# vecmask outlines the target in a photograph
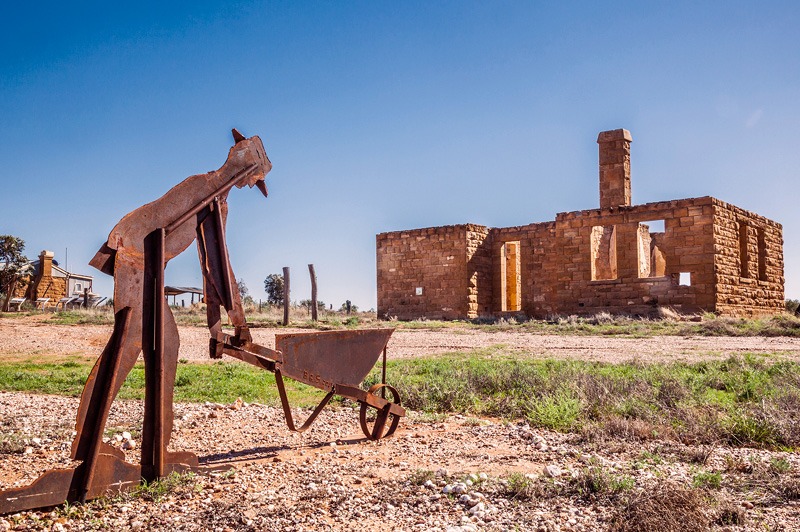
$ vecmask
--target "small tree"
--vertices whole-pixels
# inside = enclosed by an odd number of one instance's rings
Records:
[[[240,297],[243,301],[249,294],[249,290],[244,281],[240,279],[237,283],[237,287],[239,292]]]
[[[240,298],[244,307],[250,307],[255,305],[255,302],[252,296],[249,295],[249,290],[244,281],[240,279],[237,283],[237,287],[239,292]]]
[[[352,304],[350,300],[348,300],[342,304],[339,310],[341,311],[348,312],[358,312],[358,307],[354,304]]]
[[[300,300],[299,304],[302,308],[306,309],[309,314],[310,314],[312,306],[312,300],[308,299]],[[317,306],[318,310],[325,310],[326,304],[322,301],[318,301]]]
[[[25,278],[31,271],[30,261],[24,256],[23,252],[25,244],[22,239],[9,235],[0,235],[0,290],[5,296],[2,309],[7,312],[9,302],[14,292],[17,287],[26,284]]]
[[[279,305],[283,303],[284,287],[284,279],[282,274],[269,274],[264,281],[264,288],[267,295],[267,303],[273,305]]]

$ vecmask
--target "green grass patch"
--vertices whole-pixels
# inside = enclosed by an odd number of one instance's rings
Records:
[[[130,492],[129,496],[135,499],[137,498],[152,502],[159,502],[165,497],[183,489],[190,488],[194,486],[197,477],[195,473],[191,472],[183,473],[172,472],[167,476],[150,482],[144,481]]]
[[[114,323],[114,318],[113,311],[109,308],[103,308],[101,309],[77,310],[70,310],[55,312],[47,321],[50,323],[60,325],[82,325],[86,324],[97,325],[108,325]]]
[[[275,405],[280,403],[273,373],[238,363],[218,362],[214,364],[178,364],[175,384],[175,402],[209,402],[230,403],[241,397],[244,401]],[[58,363],[47,363],[30,360],[22,362],[0,363],[0,389],[7,391],[18,391],[71,396],[79,396],[92,366],[84,361],[69,361]],[[323,391],[286,378],[287,394],[293,407],[314,407],[325,396]],[[129,374],[118,394],[121,399],[144,399],[145,375],[143,363],[138,363]]]
[[[800,442],[800,364],[793,362],[767,363],[763,357],[745,356],[701,363],[641,364],[612,364],[580,361],[520,359],[507,354],[499,347],[430,358],[389,361],[388,380],[398,389],[406,407],[428,413],[455,412],[476,416],[499,416],[511,419],[525,419],[534,425],[554,430],[580,432],[589,437],[613,436],[637,439],[672,438],[691,443],[708,444],[721,441],[742,445],[796,448]],[[367,377],[365,386],[377,382],[380,374],[376,370]]]
[[[514,331],[542,334],[583,336],[602,335],[630,337],[673,336],[781,336],[796,337],[800,336],[800,318],[786,314],[760,318],[742,318],[720,317],[710,313],[697,317],[691,321],[669,318],[657,318],[635,317],[605,313],[600,313],[592,316],[556,316],[546,319],[528,319],[524,316],[503,318],[479,318],[471,320],[440,321],[436,320],[390,321],[390,325],[399,329],[426,329],[431,330],[455,328],[480,330],[485,332]]]
[[[389,382],[398,389],[405,406],[422,413],[423,418],[437,419],[445,413],[524,419],[537,427],[581,433],[588,439],[610,437],[638,440],[665,438],[706,445],[722,442],[738,445],[793,449],[800,447],[800,364],[788,361],[769,363],[769,357],[743,356],[697,363],[615,364],[582,361],[518,359],[500,345],[467,353],[455,353],[429,358],[389,361]],[[279,402],[273,374],[244,364],[220,362],[213,364],[179,363],[175,383],[175,401],[232,403],[239,396],[246,401],[275,405]],[[46,363],[33,359],[0,363],[0,389],[79,396],[92,365],[82,357],[72,359]],[[287,389],[293,406],[312,407],[325,395],[321,390],[287,379]],[[141,399],[144,395],[144,366],[138,363],[131,371],[118,396],[125,399]],[[364,388],[376,383],[381,376],[377,368],[365,379]]]
[[[692,476],[692,486],[696,488],[715,489],[720,489],[722,481],[722,476],[720,472],[699,471]]]
[[[526,418],[535,425],[555,430],[567,430],[571,428],[576,424],[581,413],[582,407],[580,399],[573,392],[563,389],[551,394],[543,396],[538,400],[531,401]]]

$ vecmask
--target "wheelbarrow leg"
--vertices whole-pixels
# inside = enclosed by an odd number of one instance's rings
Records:
[[[287,425],[290,431],[297,432],[303,432],[307,430],[328,403],[335,393],[335,389],[330,390],[305,422],[298,428],[295,426],[283,380],[280,369],[275,369],[275,377]]]

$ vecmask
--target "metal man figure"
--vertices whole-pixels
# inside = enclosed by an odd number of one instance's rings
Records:
[[[152,434],[154,424],[145,419],[142,447],[142,476],[151,478],[166,473],[146,471],[153,446],[167,449],[173,422],[172,401],[179,346],[178,329],[165,298],[155,299],[146,261],[148,238],[155,232],[161,232],[160,267],[163,287],[163,269],[169,260],[181,253],[196,240],[203,274],[208,324],[213,339],[221,330],[220,305],[225,307],[238,336],[249,337],[239,294],[229,261],[225,242],[226,198],[231,187],[255,186],[266,196],[265,177],[272,167],[259,137],[246,138],[233,129],[234,144],[224,165],[216,171],[189,177],[168,191],[164,196],[129,213],[112,230],[107,240],[89,264],[114,277],[115,330],[103,353],[93,369],[82,394],[76,425],[77,434],[71,452],[74,459],[88,461],[86,469],[92,476],[95,469],[91,463],[100,453],[120,457],[120,452],[109,445],[98,443],[98,431],[102,434],[112,402],[144,347],[146,372],[156,372],[163,384],[159,401],[164,411],[160,418],[162,428]],[[153,368],[154,362],[148,359],[148,348],[154,342],[146,325],[154,312],[162,315],[162,368]],[[188,453],[166,453],[165,464],[198,464],[195,456]],[[87,489],[92,479],[85,479]]]

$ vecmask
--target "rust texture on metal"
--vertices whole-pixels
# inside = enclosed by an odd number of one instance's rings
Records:
[[[267,197],[265,177],[272,167],[259,137],[246,138],[233,129],[234,144],[224,165],[218,170],[186,178],[160,198],[127,214],[115,227],[89,264],[114,277],[115,324],[111,337],[87,379],[78,409],[72,458],[80,463],[73,468],[49,470],[28,486],[0,491],[0,514],[56,505],[69,501],[85,501],[176,472],[201,469],[199,460],[193,453],[168,451],[173,422],[173,399],[179,344],[178,330],[165,296],[164,271],[168,262],[196,241],[201,266],[209,332],[210,357],[219,359],[225,354],[274,373],[289,430],[305,431],[335,394],[361,403],[360,423],[366,438],[375,439],[391,435],[405,413],[396,390],[385,383],[386,346],[393,329],[356,330],[277,335],[275,350],[254,343],[248,328],[226,245],[227,194],[234,187],[255,186]],[[124,452],[101,441],[111,405],[141,352],[145,365],[145,401],[140,464],[126,463]],[[296,427],[284,384],[283,375],[329,392],[303,424]],[[383,352],[382,382],[365,391],[359,387]],[[221,307],[225,309],[235,335],[223,332]],[[285,286],[288,296],[289,278],[285,268]]]
[[[358,386],[374,366],[394,329],[365,329],[363,330],[342,330],[306,333],[275,334],[276,349],[282,353],[284,359],[281,369],[284,374],[296,380],[324,389],[329,388],[335,384],[354,386]]]

